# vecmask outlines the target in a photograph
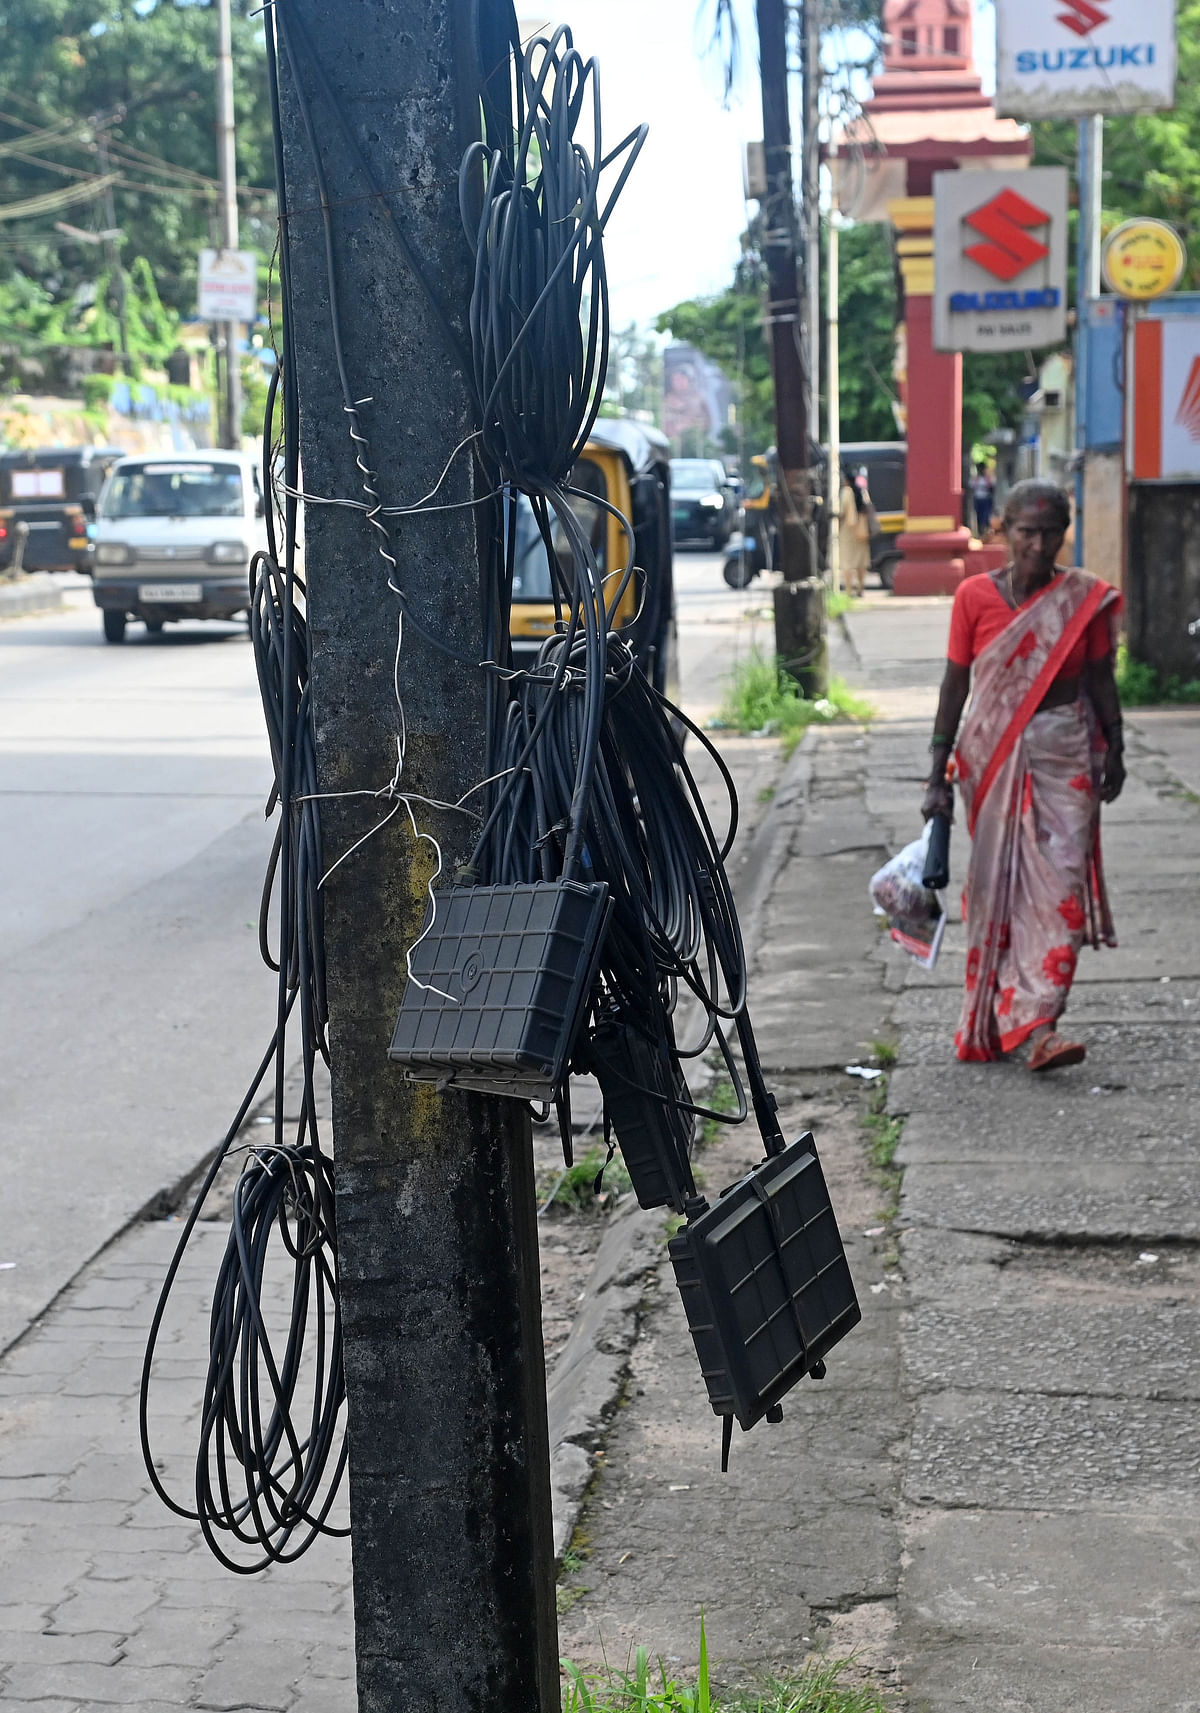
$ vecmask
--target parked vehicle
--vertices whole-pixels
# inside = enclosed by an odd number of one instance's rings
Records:
[[[123,453],[115,448],[68,446],[9,451],[0,455],[0,570],[12,566],[17,542],[24,537],[20,564],[28,571],[90,571],[90,542],[88,533],[102,484]]]
[[[586,447],[573,473],[571,486],[613,506],[633,525],[637,571],[608,620],[610,628],[624,631],[649,679],[660,692],[671,693],[674,662],[674,602],[668,440],[657,431],[626,419],[598,419]],[[556,614],[545,546],[528,502],[522,497],[517,510],[515,558],[510,632],[515,665],[525,668],[533,664],[544,638],[555,630]],[[619,522],[600,505],[576,496],[572,502],[589,535],[603,574],[614,575],[625,565],[628,553],[627,535]],[[555,527],[554,544],[565,570],[570,564],[569,548]]]
[[[248,567],[253,554],[267,546],[263,498],[254,459],[231,451],[215,450],[160,457],[125,457],[114,468],[99,497],[94,534],[93,594],[102,615],[106,641],[122,642],[130,616],[143,621],[151,632],[161,631],[166,622],[184,619],[229,619],[249,609]]]
[[[679,543],[698,541],[718,550],[724,548],[733,530],[737,506],[734,485],[719,460],[677,458],[670,460],[672,509],[675,540]]]
[[[906,442],[850,442],[841,444],[842,469],[852,475],[866,469],[868,490],[876,515],[876,527],[871,537],[871,567],[884,589],[891,590],[895,566],[901,557],[896,540],[906,526]],[[743,503],[741,533],[732,540],[723,568],[724,580],[733,588],[745,588],[759,572],[777,565],[776,482],[775,452],[753,458]],[[826,449],[821,447],[813,469],[814,517],[820,561],[827,564],[828,528]]]

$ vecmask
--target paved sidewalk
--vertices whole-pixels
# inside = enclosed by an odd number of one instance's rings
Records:
[[[794,1394],[782,1425],[736,1438],[730,1477],[717,1474],[717,1435],[669,1281],[648,1296],[626,1396],[597,1467],[582,1595],[562,1623],[568,1648],[623,1659],[626,1639],[685,1661],[694,1654],[701,1608],[723,1668],[798,1662],[816,1641],[859,1656],[916,1713],[1124,1713],[1146,1701],[1160,1713],[1195,1713],[1200,1610],[1200,1441],[1195,1430],[1200,1344],[1200,1209],[1195,1168],[1200,1020],[1200,806],[1200,719],[1189,709],[1129,715],[1131,784],[1106,819],[1106,847],[1122,949],[1084,958],[1071,1015],[1091,1047],[1088,1064],[1037,1082],[1016,1066],[956,1066],[950,1051],[963,960],[954,926],[936,975],[920,974],[881,942],[864,886],[881,853],[913,835],[949,604],[884,601],[851,614],[838,668],[865,688],[882,715],[867,734],[836,727],[813,736],[777,793],[755,879],[761,938],[751,999],[789,1126],[816,1123],[867,1315],[830,1366],[830,1380]],[[348,1547],[325,1541],[294,1566],[235,1579],[147,1491],[136,1446],[136,1384],[146,1321],[179,1227],[147,1222],[110,1248],[0,1363],[0,1711],[337,1713],[354,1708]],[[841,1068],[882,1033],[891,1012],[901,1040],[890,1105],[903,1115],[902,1281],[877,1230],[878,1191],[863,1177],[856,1085]],[[179,1419],[160,1423],[163,1458],[184,1478],[196,1425],[209,1291],[226,1230],[202,1229],[184,1274],[158,1398]],[[704,1161],[711,1188],[729,1180],[755,1151],[743,1132]]]
[[[1104,813],[1105,850],[1121,949],[1083,957],[1068,1017],[1090,1048],[1085,1065],[1038,1080],[1017,1065],[959,1066],[949,1054],[962,977],[962,945],[954,931],[935,975],[905,969],[897,1007],[902,1056],[890,1088],[891,1111],[905,1115],[901,1219],[909,1298],[903,1341],[903,1383],[914,1412],[903,1485],[905,1566],[899,1586],[900,1639],[913,1706],[933,1712],[1050,1713],[1068,1706],[1117,1713],[1141,1704],[1176,1713],[1200,1707],[1194,1666],[1200,1633],[1200,1444],[1194,1431],[1200,1382],[1200,1206],[1196,1162],[1200,1052],[1200,814],[1193,796],[1200,750],[1200,710],[1127,712],[1131,776],[1123,798]],[[860,611],[849,619],[863,680],[894,715],[872,732],[869,803],[897,846],[914,832],[915,781],[923,774],[934,690],[923,664],[937,656],[946,616],[931,607],[893,627],[885,610]],[[889,657],[908,693],[874,690]],[[967,844],[960,830],[953,855],[961,875]]]

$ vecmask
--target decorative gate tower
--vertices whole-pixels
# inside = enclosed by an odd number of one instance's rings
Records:
[[[852,219],[892,223],[904,296],[898,333],[896,375],[907,428],[907,531],[898,541],[904,558],[895,571],[896,594],[952,594],[969,566],[971,537],[963,524],[962,461],[962,357],[933,349],[933,173],[946,170],[1015,169],[1027,166],[1033,149],[1029,135],[1013,120],[998,118],[981,85],[972,57],[972,10],[970,0],[884,0],[885,57],[862,117],[839,137],[838,176],[840,209]]]

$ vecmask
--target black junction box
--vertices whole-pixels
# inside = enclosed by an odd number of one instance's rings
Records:
[[[735,1417],[744,1431],[767,1414],[804,1374],[818,1368],[825,1353],[859,1322],[861,1313],[813,1139],[809,1134],[762,1162],[669,1240],[669,1250],[713,1410],[722,1417]]]
[[[432,926],[411,952],[410,971],[388,1054],[414,1079],[526,1099],[549,1100],[564,1077],[596,970],[611,906],[607,885],[557,881],[515,885],[459,887],[436,893]]]

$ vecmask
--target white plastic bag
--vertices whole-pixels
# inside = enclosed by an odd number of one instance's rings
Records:
[[[937,903],[935,897],[924,885],[923,877],[932,824],[926,822],[920,838],[907,845],[876,872],[869,883],[869,892],[878,911],[890,919],[901,918],[919,920],[931,918],[937,912],[930,906]]]
[[[923,877],[931,832],[931,822],[927,822],[920,838],[908,845],[875,873],[868,886],[877,912],[887,918],[891,939],[913,957],[921,967],[931,971],[935,967],[945,927],[946,916],[938,895],[924,885]]]

